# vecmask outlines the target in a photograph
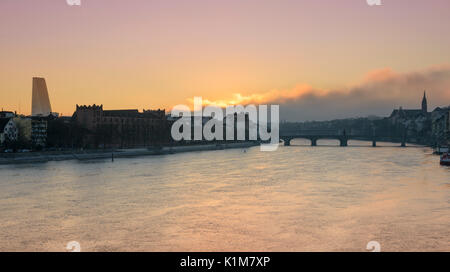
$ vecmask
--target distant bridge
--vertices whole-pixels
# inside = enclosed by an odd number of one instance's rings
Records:
[[[377,137],[376,135],[372,136],[363,135],[347,134],[345,130],[340,131],[334,130],[281,130],[280,133],[280,138],[284,143],[285,146],[290,146],[290,142],[294,139],[306,139],[310,140],[312,146],[317,146],[317,141],[321,139],[328,139],[337,140],[340,142],[340,146],[348,146],[348,140],[359,140],[372,141],[372,146],[375,147],[378,142],[396,142],[400,143],[402,147],[406,147],[406,137]]]

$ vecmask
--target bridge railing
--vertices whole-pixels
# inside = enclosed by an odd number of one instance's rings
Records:
[[[331,135],[329,136],[336,135],[342,135],[343,133],[342,131],[336,130],[280,130],[280,135],[286,136],[305,135],[303,136],[322,135]]]

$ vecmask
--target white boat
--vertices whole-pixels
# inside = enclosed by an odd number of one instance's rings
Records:
[[[443,165],[450,166],[450,157],[449,153],[443,153],[440,158],[440,164]]]

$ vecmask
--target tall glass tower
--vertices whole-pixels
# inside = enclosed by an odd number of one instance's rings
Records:
[[[33,79],[32,90],[32,116],[46,116],[50,115],[51,111],[51,106],[47,88],[45,79],[43,78],[34,77]]]

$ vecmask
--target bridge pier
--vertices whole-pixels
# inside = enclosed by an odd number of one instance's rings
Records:
[[[348,146],[348,140],[346,139],[340,139],[340,146],[344,147]]]

